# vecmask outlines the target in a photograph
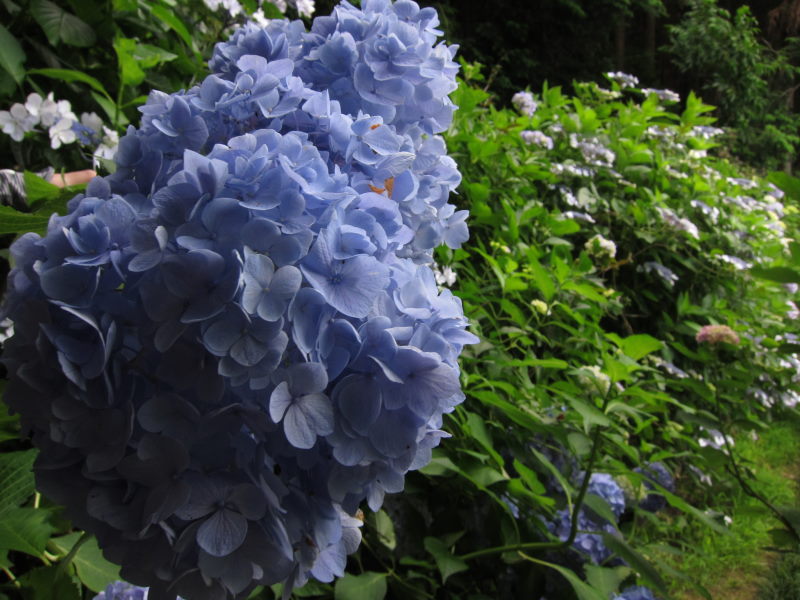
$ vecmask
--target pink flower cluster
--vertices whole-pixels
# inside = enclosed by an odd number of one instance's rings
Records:
[[[723,342],[733,345],[738,345],[740,341],[739,337],[736,332],[726,325],[706,325],[700,329],[696,336],[696,341],[699,343],[717,344]]]

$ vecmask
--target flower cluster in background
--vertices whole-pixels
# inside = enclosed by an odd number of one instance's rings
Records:
[[[45,99],[39,93],[30,93],[25,104],[16,103],[7,111],[0,111],[0,125],[5,133],[18,142],[22,141],[26,134],[46,130],[50,140],[50,147],[54,150],[76,142],[91,149],[96,165],[98,159],[113,159],[119,140],[118,133],[105,125],[100,117],[94,113],[82,113],[80,119],[75,115],[68,100],[55,100],[52,91]]]
[[[439,134],[449,126],[455,107],[447,95],[455,89],[454,48],[439,41],[437,12],[408,1],[366,0],[360,10],[344,2],[307,32],[301,22],[271,21],[265,28],[250,23],[215,48],[208,78],[184,93],[150,93],[139,129],[131,127],[118,145],[115,174],[95,180],[69,204],[67,216],[53,216],[46,235],[25,234],[12,247],[14,262],[4,314],[14,319],[15,331],[3,354],[11,378],[5,398],[41,450],[36,465],[38,487],[66,508],[75,525],[95,534],[107,557],[121,565],[124,579],[164,594],[202,600],[245,597],[257,585],[284,581],[288,591],[312,578],[327,582],[343,574],[347,555],[359,547],[361,520],[355,517],[362,500],[377,511],[385,494],[403,490],[405,472],[425,465],[442,437],[442,415],[463,400],[456,360],[464,345],[478,340],[467,331],[460,300],[448,290],[440,291],[430,266],[435,246],[459,247],[467,238],[466,215],[447,201],[461,177]]]

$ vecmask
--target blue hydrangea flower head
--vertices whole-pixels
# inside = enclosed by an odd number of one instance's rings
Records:
[[[105,590],[96,595],[94,600],[147,600],[148,594],[147,588],[138,587],[123,581],[118,581],[108,585]]]
[[[656,512],[662,509],[666,506],[667,502],[663,495],[656,491],[653,482],[670,492],[674,492],[675,488],[674,479],[668,469],[661,462],[649,463],[644,467],[638,467],[633,470],[641,474],[645,477],[644,482],[644,487],[649,492],[646,497],[640,500],[639,507],[650,512]]]
[[[41,450],[35,469],[39,490],[65,506],[75,525],[95,534],[106,557],[122,566],[122,577],[164,599],[225,600],[245,598],[256,586],[284,582],[288,591],[312,577],[327,582],[343,574],[347,556],[360,544],[358,508],[364,502],[377,511],[386,493],[402,492],[406,472],[423,467],[442,438],[442,415],[463,401],[457,359],[465,344],[473,343],[459,298],[438,288],[429,265],[436,245],[458,247],[467,240],[466,214],[448,202],[461,177],[441,138],[455,108],[447,95],[455,89],[454,47],[441,43],[436,12],[408,0],[366,0],[359,9],[343,1],[329,17],[318,17],[308,32],[302,22],[272,21],[264,28],[250,23],[216,46],[205,80],[175,95],[153,91],[142,108],[142,121],[120,140],[115,174],[95,180],[69,203],[66,216],[52,216],[46,235],[24,234],[11,248],[14,263],[3,311],[16,325],[2,355],[10,377],[5,398]]]
[[[650,589],[642,586],[629,586],[620,594],[614,596],[613,600],[657,600]]]
[[[618,520],[625,510],[625,498],[623,490],[610,474],[597,472],[591,475],[589,482],[588,493],[596,495],[606,501]]]

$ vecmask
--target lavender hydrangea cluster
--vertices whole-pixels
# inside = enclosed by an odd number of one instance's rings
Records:
[[[16,325],[3,357],[11,376],[5,397],[41,451],[36,466],[38,489],[65,507],[76,525],[95,534],[108,559],[121,564],[124,579],[149,588],[149,600],[181,596],[199,600],[243,598],[257,585],[284,582],[288,591],[311,578],[332,582],[360,542],[359,504],[380,508],[384,494],[403,490],[405,472],[425,465],[442,437],[442,415],[462,401],[457,358],[464,345],[478,340],[467,331],[461,303],[449,290],[439,291],[430,267],[433,248],[443,243],[455,249],[467,239],[466,214],[447,201],[461,177],[439,134],[449,125],[455,107],[447,96],[455,87],[454,48],[439,41],[437,12],[408,0],[364,0],[360,9],[344,2],[306,31],[301,22],[272,21],[265,27],[248,24],[215,48],[208,77],[191,89],[172,94],[153,92],[142,110],[142,123],[121,138],[114,175],[96,179],[68,205],[69,214],[51,218],[46,236],[25,234],[11,248],[14,264],[4,311]]]
[[[96,595],[94,600],[148,600],[148,589],[135,586],[126,582],[117,581],[108,585],[105,590]]]
[[[602,532],[613,534],[616,532],[614,525],[595,515],[589,510],[581,509],[578,514],[577,534],[571,547],[596,564],[600,564],[611,556],[611,552],[605,544],[602,538]],[[623,490],[610,474],[604,473],[593,473],[590,477],[587,492],[603,499],[608,504],[618,521],[625,509],[625,499]],[[548,524],[548,529],[556,536],[563,541],[568,539],[572,524],[571,512],[567,509],[557,511],[554,521]]]
[[[639,507],[650,512],[656,512],[662,509],[666,506],[667,502],[663,495],[654,490],[656,489],[652,482],[654,482],[671,493],[675,491],[675,486],[673,478],[668,469],[661,462],[655,462],[642,467],[638,467],[633,470],[645,476],[644,483],[644,487],[648,492],[646,496],[639,501]]]

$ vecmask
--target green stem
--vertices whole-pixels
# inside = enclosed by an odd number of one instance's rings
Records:
[[[87,532],[83,532],[80,538],[76,542],[58,566],[58,570],[60,573],[64,573],[82,545],[90,539],[93,536]]]

